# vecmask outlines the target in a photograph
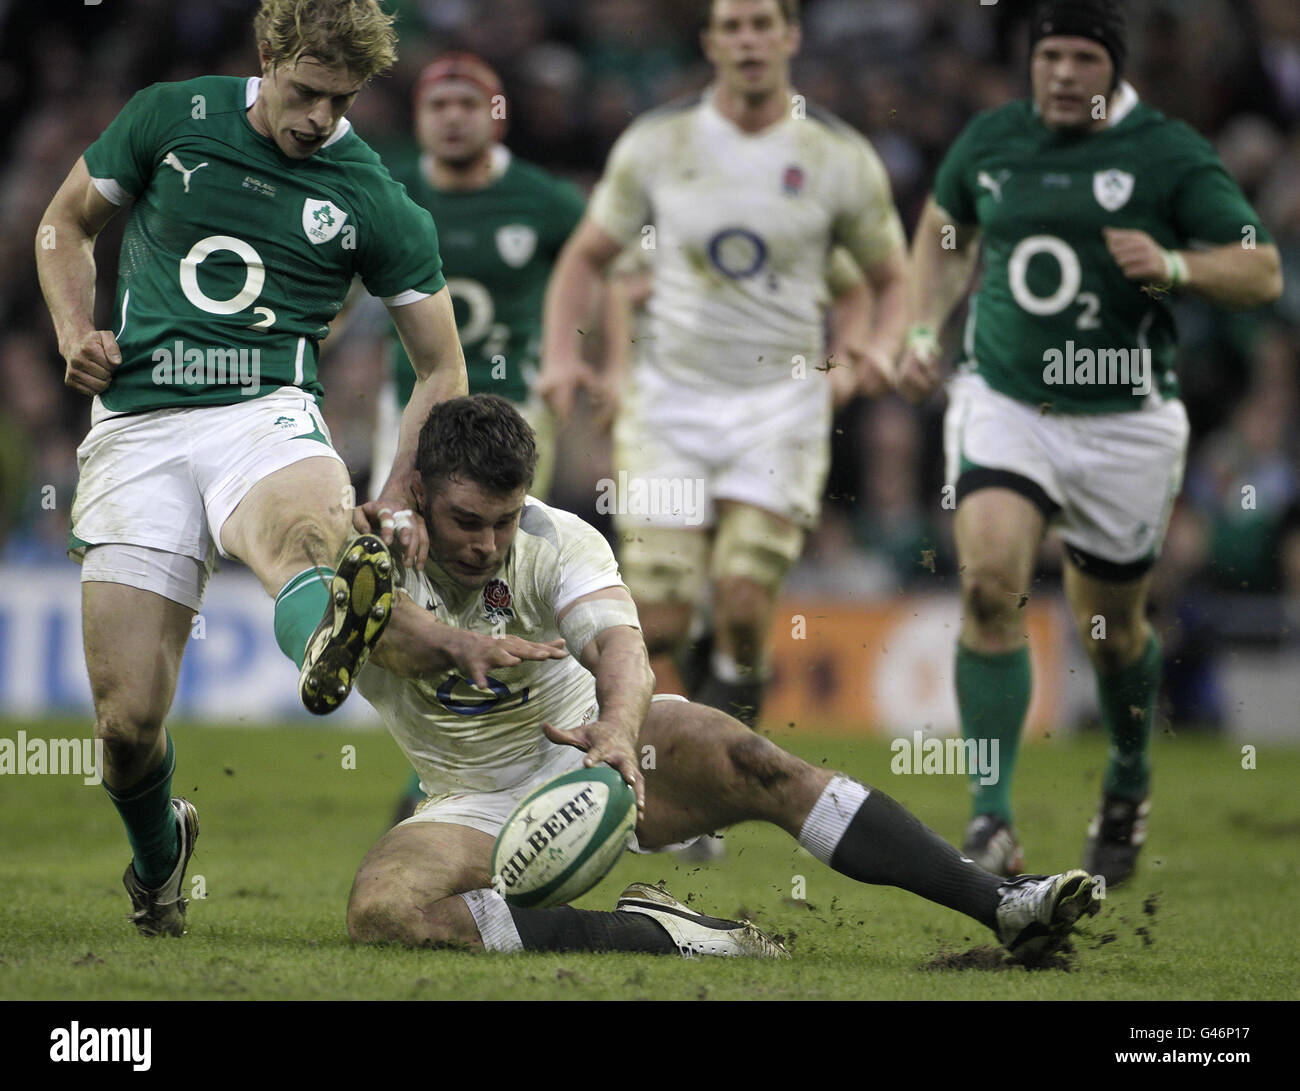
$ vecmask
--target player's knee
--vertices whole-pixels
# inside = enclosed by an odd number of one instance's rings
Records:
[[[1002,570],[994,566],[970,568],[962,574],[962,600],[966,615],[980,630],[999,633],[1015,626],[1020,612],[1028,600],[1027,592],[1012,587],[1012,582]]]
[[[1141,618],[1113,618],[1103,619],[1109,623],[1103,626],[1096,621],[1102,615],[1090,615],[1085,618],[1078,618],[1086,651],[1092,664],[1103,673],[1112,673],[1123,670],[1140,658],[1148,639],[1146,626]]]
[[[796,525],[746,505],[736,505],[726,511],[719,525],[713,548],[710,576],[716,586],[742,585],[752,587],[755,603],[774,600],[790,568],[802,550],[804,531]]]
[[[152,750],[163,727],[165,710],[154,710],[144,706],[134,706],[130,703],[103,702],[97,711],[94,730],[95,739],[102,741],[108,765],[113,768],[122,769],[132,766],[144,752]]]
[[[273,548],[277,565],[295,567],[303,564],[332,565],[347,536],[347,523],[336,512],[297,516],[279,533]]]
[[[411,884],[394,876],[372,877],[359,876],[351,894],[347,910],[347,927],[350,938],[357,944],[395,943],[415,947],[463,947],[472,942],[475,936],[465,934],[462,918],[465,914],[456,912],[455,898],[442,898],[424,906],[412,895]]]

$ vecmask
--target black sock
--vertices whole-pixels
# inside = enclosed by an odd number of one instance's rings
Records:
[[[975,865],[886,794],[838,774],[831,780],[808,816],[798,838],[801,845],[838,872],[865,883],[895,886],[966,914],[992,928],[996,928],[996,909],[1000,899],[999,888],[1004,880]]]
[[[732,716],[751,728],[757,723],[765,686],[763,680],[749,680],[741,682],[728,682],[718,678],[711,669],[693,698],[696,702],[722,711]]]
[[[673,954],[678,952],[677,946],[664,928],[651,918],[641,913],[579,910],[567,905],[542,909],[525,909],[508,907],[524,950],[571,951],[618,951]]]

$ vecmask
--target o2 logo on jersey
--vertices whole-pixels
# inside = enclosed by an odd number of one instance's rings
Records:
[[[745,228],[732,227],[724,229],[713,236],[708,245],[708,252],[712,264],[727,277],[733,279],[742,279],[752,276],[761,269],[767,259],[767,246],[759,235]]]
[[[467,680],[454,674],[443,681],[436,690],[437,700],[449,711],[462,716],[472,716],[497,711],[509,706],[512,701],[518,702],[516,707],[526,704],[529,699],[529,688],[525,686],[516,694],[511,692],[505,684],[489,675],[486,680],[493,696],[485,696]]]
[[[1092,291],[1081,291],[1083,272],[1078,253],[1065,241],[1052,235],[1036,235],[1023,238],[1014,249],[1007,262],[1008,285],[1016,302],[1025,312],[1038,317],[1056,316],[1074,304],[1082,308],[1075,321],[1077,329],[1096,329],[1101,326],[1099,296]],[[1029,284],[1029,269],[1031,260],[1042,255],[1056,263],[1059,279],[1057,288],[1049,294],[1038,295]]]

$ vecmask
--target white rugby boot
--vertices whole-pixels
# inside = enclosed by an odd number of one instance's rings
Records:
[[[633,882],[624,890],[615,907],[616,911],[638,913],[648,916],[661,925],[677,945],[680,954],[687,959],[698,956],[751,957],[789,959],[790,955],[784,947],[748,921],[725,920],[700,913],[674,898],[663,887]]]

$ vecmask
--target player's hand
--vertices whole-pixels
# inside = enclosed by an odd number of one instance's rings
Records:
[[[1128,280],[1167,286],[1175,282],[1176,277],[1170,262],[1168,251],[1146,233],[1139,230],[1105,227],[1103,233],[1108,250]]]
[[[837,411],[849,403],[858,393],[861,376],[861,371],[865,358],[865,349],[858,344],[847,341],[837,341],[829,347],[826,363],[831,391],[833,409]]]
[[[530,641],[514,635],[497,637],[449,627],[444,650],[453,662],[458,673],[482,689],[488,689],[488,673],[494,669],[515,666],[524,661],[537,661],[566,658],[568,654],[563,639],[542,643]]]
[[[932,395],[941,383],[939,342],[932,332],[924,327],[918,326],[909,331],[901,360],[896,375],[896,386],[900,394],[913,405],[920,405]]]
[[[88,332],[64,354],[66,362],[65,385],[85,395],[94,396],[103,393],[110,383],[114,372],[122,362],[121,351],[112,332],[105,330]]]
[[[858,370],[859,381],[858,392],[869,399],[882,397],[894,390],[896,383],[893,362],[885,352],[873,347],[867,347],[863,353],[863,358]]]
[[[591,407],[593,425],[600,434],[609,433],[621,407],[621,383],[607,370],[602,372],[589,371],[589,376],[585,384]]]
[[[590,386],[594,377],[589,367],[583,361],[568,364],[544,365],[535,385],[535,390],[551,410],[559,424],[563,425],[572,413],[578,389],[583,386]]]
[[[598,720],[572,729],[561,729],[548,722],[543,724],[543,731],[552,742],[574,746],[587,752],[584,766],[589,768],[601,763],[607,764],[618,771],[635,795],[639,819],[644,817],[645,799],[644,781],[636,760],[636,738],[617,725]]]
[[[412,497],[386,495],[357,507],[353,514],[353,525],[361,533],[377,533],[387,546],[393,549],[395,539],[402,554],[403,564],[408,568],[423,569],[428,556],[429,542],[427,527],[421,515],[416,511]]]

